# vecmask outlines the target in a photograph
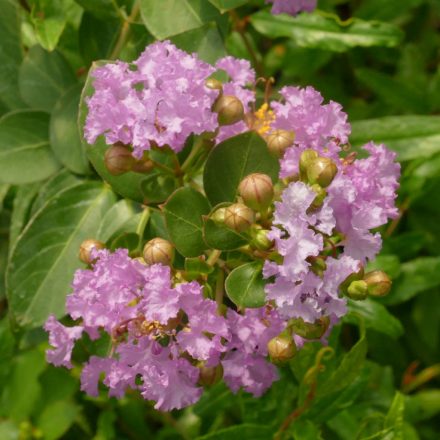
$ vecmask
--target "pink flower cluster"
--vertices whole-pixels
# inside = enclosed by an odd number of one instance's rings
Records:
[[[219,316],[215,301],[203,297],[202,286],[195,282],[178,284],[172,287],[169,267],[158,265],[147,266],[129,257],[126,250],[120,249],[113,253],[105,250],[95,252],[96,261],[91,270],[78,270],[75,275],[72,294],[67,298],[67,311],[73,320],[78,320],[79,324],[72,327],[66,327],[50,315],[45,325],[52,348],[47,352],[48,360],[55,365],[71,368],[71,356],[75,341],[81,338],[84,332],[92,339],[102,338],[105,334],[111,338],[112,348],[107,358],[92,356],[82,370],[81,378],[82,390],[93,396],[98,395],[98,384],[101,373],[105,375],[104,382],[111,396],[122,397],[128,389],[139,389],[144,399],[156,401],[155,408],[167,411],[197,402],[203,390],[198,384],[200,372],[199,366],[214,367],[222,365],[226,384],[235,391],[242,387],[256,396],[265,391],[277,377],[276,368],[266,360],[267,342],[282,330],[284,324],[276,312],[267,307],[247,311],[243,316],[231,310],[226,317]]]
[[[279,14],[284,13],[289,14],[294,16],[303,11],[312,12],[316,8],[317,0],[266,0],[266,3],[274,3],[271,10],[272,14]]]

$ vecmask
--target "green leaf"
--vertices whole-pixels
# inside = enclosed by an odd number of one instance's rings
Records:
[[[4,440],[19,440],[20,438],[20,428],[16,424],[9,420],[5,420],[0,422],[0,437]]]
[[[356,121],[352,123],[352,134],[350,140],[354,146],[360,146],[372,140],[379,143],[384,143],[391,149],[397,152],[399,161],[405,161],[420,158],[427,158],[440,151],[440,116],[419,116],[413,115],[403,116],[389,116],[375,119]]]
[[[251,262],[238,267],[231,272],[226,279],[225,286],[226,292],[228,296],[234,304],[241,308],[256,308],[261,307],[266,303],[265,282],[262,275],[262,266],[260,262]]]
[[[396,339],[403,335],[404,329],[400,321],[389,312],[386,307],[378,302],[371,299],[367,299],[363,301],[355,301],[348,299],[348,314],[343,319],[346,323],[357,324],[358,322],[357,316],[361,316],[366,327],[385,334],[392,338]]]
[[[215,7],[205,0],[141,0],[141,13],[142,19],[149,32],[158,39],[162,40],[187,31],[198,28],[218,17],[219,13]]]
[[[360,17],[367,20],[381,20],[390,21],[407,13],[409,9],[419,6],[425,0],[370,0],[365,2],[360,3],[358,10],[356,10],[356,16]]]
[[[304,419],[300,419],[291,425],[290,431],[292,432],[294,440],[323,440],[319,427],[314,424],[309,420]]]
[[[180,188],[171,195],[164,206],[163,210],[168,231],[172,241],[179,252],[186,257],[195,257],[201,254],[206,247],[206,245],[203,239],[202,230],[203,223],[202,216],[207,215],[211,209],[208,200],[199,192],[191,188]]]
[[[12,254],[7,270],[7,284],[10,314],[19,325],[30,327],[41,325],[51,312],[60,318],[64,313],[65,298],[69,291],[74,271],[79,267],[78,250],[82,241],[95,236],[104,215],[115,201],[115,196],[107,187],[99,183],[87,182],[63,191],[51,199],[47,203],[31,220],[17,242]]]
[[[430,418],[439,413],[440,413],[440,389],[427,389],[411,395],[406,396],[405,405],[405,419],[411,422],[416,422]]]
[[[134,232],[124,232],[115,237],[111,242],[109,248],[113,251],[120,248],[124,248],[132,252],[138,248],[140,238],[138,234]]]
[[[177,188],[177,184],[176,179],[168,175],[163,175],[156,171],[152,171],[149,175],[143,178],[140,182],[140,186],[142,193],[144,197],[143,202],[144,204],[153,203],[159,203],[165,201]]]
[[[64,434],[74,422],[80,410],[80,406],[68,401],[58,401],[44,409],[44,410],[37,420],[37,426],[43,434],[45,440],[55,440],[61,438]]]
[[[175,36],[170,40],[179,48],[189,53],[198,53],[199,58],[209,63],[214,64],[220,58],[226,55],[226,52],[223,41],[219,32],[217,26],[214,22],[210,22],[201,27],[183,33]]]
[[[214,268],[208,264],[206,262],[204,259],[198,257],[195,257],[191,258],[186,258],[185,261],[185,271],[197,274],[209,274],[213,272]]]
[[[59,0],[55,2],[51,0],[34,0],[33,3],[30,17],[35,29],[37,40],[44,49],[51,51],[56,47],[67,22],[67,18],[64,12],[63,4]]]
[[[208,157],[204,171],[204,188],[208,198],[213,206],[223,202],[234,202],[238,192],[238,186],[243,178],[252,173],[261,173],[268,174],[274,182],[278,179],[279,166],[278,160],[269,153],[266,142],[255,132],[247,132],[231,138],[221,143],[214,148]]]
[[[266,425],[242,424],[219,430],[213,433],[202,436],[197,438],[196,440],[267,440],[272,438],[273,432],[273,428]]]
[[[392,290],[388,296],[384,297],[381,301],[387,304],[398,304],[407,301],[419,293],[440,285],[440,257],[421,257],[405,263],[401,264],[401,274],[399,278],[393,282]]]
[[[20,68],[19,77],[19,84],[20,92],[25,102],[31,107],[51,113],[57,101],[64,93],[68,89],[77,82],[73,71],[63,56],[57,52],[47,52],[39,46],[33,46],[29,51]]]
[[[251,16],[251,23],[257,31],[270,38],[289,37],[300,47],[317,48],[338,52],[343,52],[351,48],[360,46],[365,47],[377,46],[394,47],[401,41],[403,34],[401,30],[393,24],[378,22],[369,22],[354,18],[342,23],[336,15],[328,14],[324,15],[316,14],[302,14],[296,17],[292,17],[286,14],[274,15],[266,11],[261,11]]]
[[[248,237],[232,229],[226,227],[225,225],[217,223],[208,217],[204,218],[203,236],[205,241],[209,248],[221,250],[234,250],[248,243]],[[211,210],[211,214],[221,207],[226,207],[230,205],[230,203],[221,203]]]
[[[76,0],[74,1],[83,7],[85,11],[89,11],[95,15],[99,18],[106,17],[117,17],[120,13],[117,2],[114,0]]]
[[[52,148],[58,160],[71,171],[78,174],[89,174],[90,168],[85,149],[80,137],[77,121],[78,117],[78,109],[82,87],[81,85],[75,85],[60,97],[56,103],[53,110],[50,121],[50,140]]]
[[[396,390],[396,393],[390,408],[386,416],[384,423],[384,430],[392,429],[394,436],[391,438],[394,440],[403,440],[403,429],[405,402],[405,398],[403,394]]]
[[[387,274],[391,279],[395,279],[399,276],[401,268],[400,266],[400,262],[399,258],[395,255],[380,255],[372,261],[367,264],[366,270],[367,272],[375,270],[381,270],[387,273]]]
[[[248,3],[249,0],[209,0],[210,4],[211,3],[223,13],[224,12],[229,10],[234,9]]]
[[[49,116],[41,112],[24,110],[9,113],[3,116],[0,120],[0,182],[16,184],[21,184],[35,182],[45,179],[54,173],[59,168],[59,164],[55,158],[50,148],[48,138]]]
[[[18,73],[22,58],[21,37],[20,33],[19,8],[18,3],[10,0],[0,0],[0,61],[1,65],[0,72],[0,100],[7,108],[12,109],[21,108],[26,106],[19,93],[18,84]]]

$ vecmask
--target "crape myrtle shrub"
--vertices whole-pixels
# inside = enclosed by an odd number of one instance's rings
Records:
[[[0,295],[0,438],[191,438],[297,439],[438,438],[439,308],[438,212],[440,74],[438,69],[440,4],[436,1],[252,1],[248,0],[24,1],[1,0],[0,182],[3,267]]]

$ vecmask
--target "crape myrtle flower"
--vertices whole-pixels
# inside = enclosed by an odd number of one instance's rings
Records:
[[[279,14],[284,13],[292,15],[296,15],[300,12],[304,11],[308,12],[312,12],[316,8],[317,0],[266,0],[266,3],[274,3],[271,10],[272,14]]]

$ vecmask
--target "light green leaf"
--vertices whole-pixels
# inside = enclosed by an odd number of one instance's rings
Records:
[[[224,12],[229,10],[234,9],[248,3],[249,0],[209,0],[210,4],[211,3],[223,13]]]
[[[415,115],[407,116],[403,115],[401,116],[389,116],[375,119],[356,121],[352,123],[352,134],[350,140],[354,146],[360,146],[372,140],[378,143],[384,143],[391,149],[397,152],[399,161],[405,161],[420,158],[427,158],[440,151],[440,116],[419,116]]]
[[[33,46],[29,51],[20,68],[19,77],[19,85],[21,96],[28,105],[34,108],[51,113],[58,99],[72,86],[77,82],[73,71],[63,56],[57,52],[47,52],[39,46]]]
[[[262,266],[260,262],[251,262],[238,267],[231,272],[226,279],[225,286],[226,292],[229,298],[240,308],[256,308],[261,307],[266,303],[265,282],[262,275]]]
[[[20,440],[20,430],[18,425],[17,425],[13,422],[9,420],[5,420],[0,422],[0,437],[4,440]]]
[[[47,407],[44,410],[37,420],[37,425],[43,434],[45,440],[55,440],[61,438],[64,434],[74,422],[80,410],[80,406],[68,401],[58,401]]]
[[[64,314],[65,298],[69,291],[74,271],[80,266],[78,259],[78,249],[83,240],[95,236],[104,215],[115,202],[115,196],[107,187],[99,183],[86,182],[75,187],[66,189],[51,199],[47,203],[31,220],[17,242],[11,256],[7,271],[7,284],[9,304],[11,317],[21,326],[32,327],[41,325],[52,312],[59,318]]]
[[[205,0],[141,0],[141,14],[144,24],[152,35],[161,40],[194,29],[198,28],[213,20],[219,16],[219,11],[211,4]]]
[[[225,140],[215,147],[210,154],[207,160],[204,171],[204,188],[208,198],[213,206],[223,202],[234,202],[238,193],[238,186],[243,178],[252,173],[261,173],[268,174],[274,182],[278,179],[279,166],[278,160],[269,153],[266,142],[255,132],[247,132]]]
[[[59,98],[54,107],[50,121],[50,140],[52,148],[58,160],[71,171],[78,174],[88,174],[90,170],[89,164],[84,146],[81,140],[77,124],[79,103],[82,85],[74,85]]]
[[[60,165],[55,158],[50,148],[48,138],[49,116],[41,112],[28,110],[22,110],[9,113],[3,116],[0,120],[0,182],[19,184],[35,182],[45,179],[57,171]]]
[[[305,419],[300,419],[291,425],[290,431],[292,432],[294,440],[323,440],[319,427],[309,420]]]
[[[170,237],[176,248],[184,257],[195,257],[201,254],[206,247],[206,245],[203,239],[202,230],[203,223],[202,216],[207,215],[211,209],[208,200],[199,192],[191,188],[180,188],[173,193],[164,205],[163,210],[167,227]]]
[[[319,48],[338,52],[342,52],[354,47],[367,47],[376,46],[393,47],[400,43],[403,35],[400,29],[393,24],[378,22],[369,22],[354,18],[342,23],[336,15],[328,14],[324,15],[316,14],[302,14],[296,17],[292,17],[286,14],[274,15],[266,11],[261,11],[251,16],[251,23],[257,31],[270,38],[288,37],[293,39],[299,47]]]
[[[393,431],[393,440],[403,440],[403,425],[404,419],[405,399],[404,395],[397,390],[390,408],[386,416],[384,423],[384,430],[386,431],[390,429]]]

